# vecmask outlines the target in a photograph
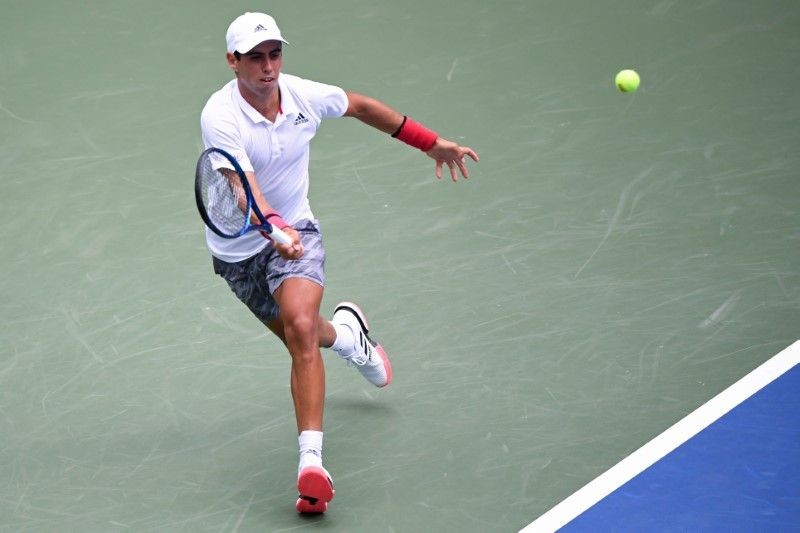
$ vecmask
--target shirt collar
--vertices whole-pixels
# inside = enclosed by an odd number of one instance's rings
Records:
[[[289,90],[288,91],[281,75],[278,80],[281,99],[280,107],[281,111],[276,118],[274,124],[277,125],[285,121],[288,117],[297,115],[298,111],[298,106],[296,101]],[[251,120],[255,123],[264,122],[269,122],[264,116],[245,100],[238,88],[238,81],[232,79],[234,97],[243,113]]]
[[[286,84],[284,77],[282,75],[278,77],[281,99],[282,116],[286,118],[293,117],[297,115],[299,111],[298,103]]]

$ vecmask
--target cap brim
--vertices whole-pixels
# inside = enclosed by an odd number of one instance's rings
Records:
[[[255,34],[237,44],[236,49],[239,53],[246,53],[248,52],[263,42],[270,41],[279,41],[289,45],[289,42],[283,39],[281,35],[261,35]]]

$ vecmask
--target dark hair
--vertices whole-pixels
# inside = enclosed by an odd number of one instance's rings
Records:
[[[233,54],[237,61],[241,59],[241,55],[238,51],[234,51]]]

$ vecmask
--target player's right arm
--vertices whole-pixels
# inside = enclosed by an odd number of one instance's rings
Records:
[[[292,226],[287,223],[279,224],[279,229],[283,230],[292,240],[292,245],[286,245],[273,241],[275,248],[284,259],[291,260],[298,259],[302,256],[304,251],[299,234]],[[266,217],[268,222],[273,223],[273,221],[269,214],[277,212],[269,203],[261,192],[257,181],[253,171],[245,171],[245,175],[252,192],[255,201],[260,212]],[[251,223],[258,224],[260,223],[255,213],[251,213]],[[278,217],[283,223],[283,218]]]
[[[231,154],[243,168],[247,180],[258,208],[271,224],[269,213],[277,213],[264,196],[261,191],[251,164],[242,144],[239,131],[235,121],[225,113],[219,112],[207,105],[201,114],[201,129],[203,141],[206,148],[214,147],[222,149]],[[299,259],[304,252],[298,232],[288,224],[281,223],[277,226],[284,231],[293,241],[293,245],[283,245],[273,241],[275,248],[282,257],[288,260]],[[251,213],[251,223],[260,224],[255,213]]]

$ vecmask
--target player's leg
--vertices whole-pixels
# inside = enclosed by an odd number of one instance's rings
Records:
[[[269,298],[274,301],[273,313],[261,319],[285,344],[291,357],[291,388],[298,430],[299,459],[298,470],[298,491],[300,495],[296,505],[298,512],[324,512],[334,493],[329,474],[322,466],[323,415],[325,391],[325,373],[319,345],[321,335],[327,340],[334,335],[319,313],[325,279],[324,271],[325,253],[319,228],[315,221],[301,221],[294,226],[300,234],[305,252],[301,259],[289,261],[283,259],[273,250],[262,270],[269,287]]]
[[[326,319],[321,315],[319,315],[318,326],[318,344],[320,348],[331,348],[337,338],[337,334],[332,323]],[[271,320],[262,320],[266,327],[285,344],[286,344],[283,324],[279,317]]]
[[[322,438],[325,385],[325,373],[319,347],[319,309],[323,292],[322,286],[305,278],[287,278],[273,294],[279,308],[278,324],[272,324],[272,328],[278,329],[292,359],[291,368],[291,391],[295,409],[300,450],[298,470],[298,487],[299,497],[295,506],[299,512],[324,512],[334,493],[330,476],[322,465]]]
[[[291,376],[291,388],[294,400],[298,431],[307,429],[321,431],[324,405],[325,377],[324,368],[319,347],[319,338],[320,318],[319,311],[323,290],[320,285],[303,278],[290,278],[285,280],[274,294],[279,306],[279,317],[283,332],[283,340],[287,347],[292,359]]]

